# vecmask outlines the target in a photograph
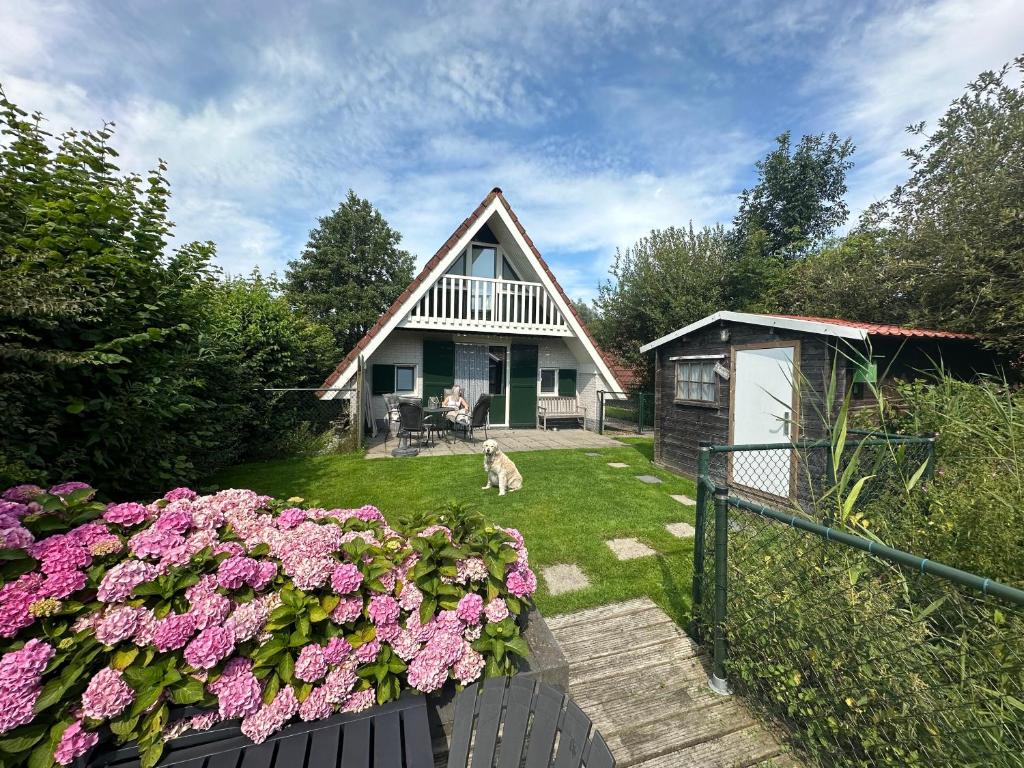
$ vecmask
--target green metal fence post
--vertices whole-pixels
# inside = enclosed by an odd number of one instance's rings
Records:
[[[701,441],[698,457],[694,549],[693,562],[691,635],[700,640],[702,632],[702,614],[704,566],[707,493],[706,483],[710,481],[710,442]]]
[[[637,411],[637,434],[643,434],[643,421],[644,399],[644,393],[638,391],[637,396],[638,400]]]
[[[598,433],[603,435],[604,431],[604,408],[605,390],[598,390],[598,399],[599,403],[598,418]]]
[[[714,494],[715,516],[715,582],[714,651],[713,672],[709,682],[710,689],[719,694],[727,695],[732,693],[727,681],[725,667],[727,655],[727,648],[725,634],[725,623],[727,612],[727,564],[728,514],[728,487],[717,485]]]

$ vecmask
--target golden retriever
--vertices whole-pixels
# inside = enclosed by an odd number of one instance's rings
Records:
[[[484,442],[483,448],[484,458],[484,468],[488,477],[487,484],[481,488],[486,490],[495,486],[499,488],[499,496],[506,495],[506,492],[514,492],[522,487],[523,479],[515,464],[499,448],[494,439],[489,439]]]

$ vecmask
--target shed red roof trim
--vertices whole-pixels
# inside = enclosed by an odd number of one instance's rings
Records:
[[[833,324],[863,330],[870,335],[898,337],[928,338],[971,339],[976,338],[973,334],[967,333],[932,329],[912,328],[890,324],[883,324],[824,317],[770,313],[763,316],[776,317],[814,322]]]

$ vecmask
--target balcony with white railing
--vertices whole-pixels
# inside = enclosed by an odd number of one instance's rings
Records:
[[[572,335],[563,315],[551,296],[542,284],[508,280],[454,275],[444,275],[423,295],[402,323],[402,327],[419,328],[471,330],[482,332],[497,331],[522,334],[533,333],[568,336]]]

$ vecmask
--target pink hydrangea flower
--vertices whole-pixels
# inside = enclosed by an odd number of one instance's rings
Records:
[[[320,645],[311,643],[302,648],[294,666],[294,673],[297,678],[305,682],[316,682],[326,675],[328,668],[328,664],[323,649]]]
[[[382,625],[394,623],[398,618],[400,614],[400,608],[397,600],[389,595],[375,595],[369,600],[368,611],[368,615],[372,623],[376,625]]]
[[[126,502],[118,504],[111,504],[107,506],[106,510],[103,514],[103,518],[108,522],[126,527],[131,527],[137,525],[146,520],[148,513],[146,507],[141,504],[134,502]]]
[[[421,645],[409,631],[403,629],[395,638],[390,641],[393,650],[402,660],[407,662],[412,660],[421,649]]]
[[[128,598],[135,586],[150,581],[158,575],[155,567],[139,560],[128,560],[114,566],[106,572],[102,580],[97,593],[98,599],[103,602],[122,602]]]
[[[236,641],[240,643],[247,641],[257,636],[268,619],[269,613],[267,605],[261,600],[254,600],[237,606],[226,621],[224,626],[230,626],[235,633]]]
[[[350,693],[358,681],[358,677],[356,673],[356,663],[354,660],[347,662],[329,672],[322,686],[329,702],[333,704],[340,704]]]
[[[242,732],[255,743],[259,744],[266,740],[270,735],[278,730],[292,717],[298,712],[299,703],[291,686],[285,686],[278,693],[271,704],[263,706],[256,712],[243,719],[241,727]]]
[[[488,621],[492,623],[497,623],[503,620],[509,616],[509,611],[506,602],[500,597],[493,600],[487,604],[484,610],[485,615]]]
[[[383,643],[389,643],[400,634],[402,630],[396,621],[389,623],[376,626],[376,637]]]
[[[363,608],[363,601],[361,597],[348,597],[341,600],[331,614],[331,620],[338,624],[345,624],[356,620],[362,614]]]
[[[258,711],[261,705],[262,692],[259,681],[252,672],[252,661],[241,657],[234,657],[225,666],[222,675],[207,687],[218,699],[218,713],[220,718],[227,719],[245,717]]]
[[[536,577],[532,570],[527,567],[515,567],[510,571],[506,577],[506,586],[511,594],[517,597],[525,597],[536,591],[537,585]]]
[[[105,645],[112,646],[133,636],[139,625],[139,609],[132,606],[121,606],[108,611],[96,626],[95,631],[96,638]]]
[[[462,655],[452,669],[452,673],[457,680],[463,685],[467,685],[478,679],[482,673],[485,665],[485,660],[482,654],[474,650],[468,642],[464,642],[464,646]]]
[[[483,600],[480,595],[473,593],[468,593],[461,598],[458,604],[457,610],[457,614],[460,620],[469,625],[474,625],[479,623],[483,609]]]
[[[217,712],[207,712],[193,716],[190,721],[189,726],[192,730],[201,731],[207,731],[222,720]]]
[[[352,654],[353,650],[349,642],[342,637],[336,636],[329,640],[323,651],[326,661],[332,665],[338,665],[342,663]]]
[[[75,592],[84,588],[87,581],[86,573],[75,570],[70,571],[59,571],[48,575],[40,588],[40,594],[45,597],[50,597],[58,599],[63,599]]]
[[[141,607],[136,609],[138,621],[136,630],[131,639],[137,645],[141,647],[151,643],[157,621],[152,611]]]
[[[305,510],[297,508],[289,508],[282,511],[277,518],[277,523],[280,528],[285,529],[291,529],[296,527],[302,523],[307,519]]]
[[[64,731],[54,753],[54,761],[61,765],[69,765],[77,758],[86,754],[98,741],[98,734],[94,731],[86,731],[82,718],[71,723]]]
[[[38,639],[29,639],[21,649],[4,654],[0,661],[0,735],[21,725],[31,722],[34,716],[34,705],[41,691],[40,678],[55,651],[49,644]]]
[[[170,650],[176,650],[184,646],[191,638],[196,629],[195,615],[189,614],[170,614],[161,620],[157,621],[152,633],[152,642],[158,651],[164,652]]]
[[[196,492],[186,487],[178,487],[167,492],[163,498],[168,501],[188,500],[189,501],[196,499],[198,495]]]
[[[211,669],[230,654],[234,648],[235,642],[234,634],[229,627],[217,626],[210,626],[200,632],[186,647],[184,653],[184,659],[191,666],[198,669]]]
[[[325,718],[331,715],[333,711],[333,705],[328,700],[327,693],[323,687],[317,687],[311,691],[305,701],[301,703],[298,713],[300,718],[304,721],[312,721]]]
[[[188,531],[192,526],[192,515],[188,510],[178,507],[173,509],[169,508],[159,515],[153,526],[155,529],[169,532],[181,535]]]
[[[94,674],[82,696],[82,711],[89,719],[102,720],[115,717],[125,710],[135,698],[135,692],[124,682],[121,671],[107,667]]]
[[[457,561],[457,571],[456,582],[460,584],[466,584],[470,582],[483,582],[487,580],[488,572],[484,559],[474,556]]]
[[[355,650],[355,657],[361,663],[371,663],[377,659],[381,649],[381,644],[379,640],[373,639],[365,643]]]
[[[403,585],[399,600],[400,607],[404,610],[410,612],[417,611],[421,605],[423,600],[423,595],[416,585],[410,582],[407,582]]]
[[[325,557],[310,557],[303,559],[293,567],[287,570],[296,588],[305,591],[310,591],[320,588],[330,580],[334,563],[333,558]]]
[[[27,550],[31,556],[41,561],[41,570],[46,574],[83,568],[91,564],[92,559],[85,544],[75,535],[69,533],[50,536],[30,546]]]
[[[331,582],[333,590],[340,595],[345,595],[356,591],[362,583],[363,577],[357,566],[350,563],[337,565],[331,576]]]
[[[276,578],[278,570],[276,563],[269,561],[261,561],[258,565],[256,573],[248,582],[253,589],[258,591],[265,588]]]
[[[361,712],[373,706],[376,702],[376,691],[371,687],[371,688],[351,694],[343,702],[341,708],[341,712],[346,713],[352,713]]]
[[[9,549],[26,549],[30,547],[35,540],[32,534],[26,527],[19,525],[15,525],[0,529],[0,548]]]
[[[214,592],[204,593],[192,602],[192,608],[190,612],[195,618],[197,630],[203,630],[209,627],[220,625],[227,619],[232,609],[232,602],[224,596]]]
[[[24,484],[11,487],[3,491],[2,498],[6,500],[20,503],[27,504],[33,500],[38,496],[44,493],[43,489],[36,485],[30,484]]]
[[[225,542],[217,544],[214,548],[214,554],[222,554],[226,553],[234,556],[243,555],[245,551],[243,546],[237,542]]]
[[[238,589],[255,578],[259,571],[259,564],[257,560],[244,556],[237,555],[227,558],[219,564],[217,575],[217,581],[220,586],[226,589]]]

